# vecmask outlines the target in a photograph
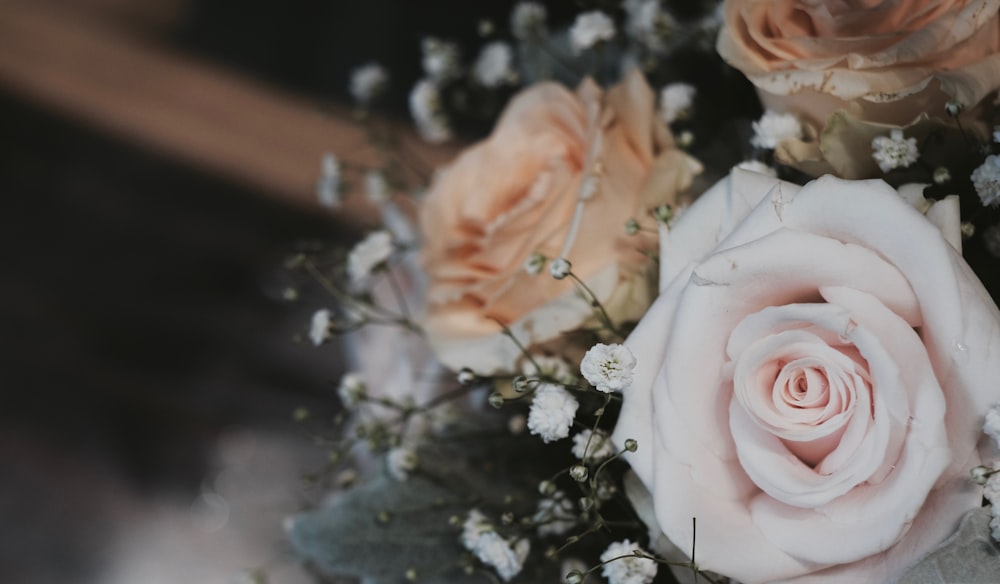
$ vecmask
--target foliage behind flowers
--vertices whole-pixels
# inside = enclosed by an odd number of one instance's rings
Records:
[[[417,129],[430,142],[453,138],[461,116],[501,114],[489,136],[419,183],[412,182],[413,163],[364,115],[376,145],[393,155],[383,168],[351,168],[326,158],[317,193],[334,206],[358,176],[384,219],[353,250],[307,250],[290,264],[333,296],[312,320],[309,338],[323,346],[342,333],[353,368],[339,385],[346,412],[316,438],[332,452],[320,484],[334,487],[326,505],[289,521],[289,538],[298,554],[322,571],[377,582],[606,582],[974,581],[1000,570],[989,532],[1000,533],[1000,516],[978,506],[982,497],[1000,505],[996,347],[1000,345],[1000,313],[960,254],[990,283],[1000,252],[1000,167],[989,130],[995,113],[997,6],[989,0],[945,3],[885,2],[853,16],[837,3],[728,1],[719,11],[710,1],[673,11],[657,0],[627,0],[619,6],[585,2],[577,19],[553,23],[543,5],[522,1],[513,6],[508,42],[493,23],[480,23],[485,45],[478,52],[432,37],[420,44],[425,75],[409,98]],[[733,85],[733,76],[710,51],[725,17],[719,48],[762,89],[766,114],[748,93],[703,91]],[[366,114],[392,76],[367,63],[352,82],[352,93]],[[927,104],[936,104],[922,116],[876,102]],[[957,135],[960,163],[938,156]],[[795,32],[802,22],[814,22],[815,43]],[[710,180],[730,174],[688,208]],[[847,180],[873,173],[891,182]],[[931,56],[906,62],[915,49]]]

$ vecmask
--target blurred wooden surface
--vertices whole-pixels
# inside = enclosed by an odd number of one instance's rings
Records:
[[[380,165],[381,155],[369,145],[364,129],[354,121],[348,107],[324,107],[284,93],[144,41],[122,24],[128,18],[101,18],[122,13],[121,2],[90,0],[93,11],[72,10],[56,0],[0,0],[0,88],[144,147],[154,149],[186,163],[301,206],[316,207],[314,188],[323,152],[333,152],[345,162],[363,166]],[[402,146],[427,169],[450,159],[453,149],[427,146],[404,124],[397,124]],[[171,0],[159,0],[163,8],[132,19],[149,25],[169,21]],[[352,217],[371,213],[364,203],[359,200],[341,210]]]

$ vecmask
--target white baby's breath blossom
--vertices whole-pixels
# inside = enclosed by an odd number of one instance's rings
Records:
[[[754,135],[751,139],[751,144],[757,148],[774,149],[784,139],[792,138],[797,139],[802,137],[802,129],[801,125],[794,115],[778,113],[767,109],[760,119],[752,124]]]
[[[690,84],[678,82],[666,85],[660,92],[660,104],[659,113],[664,122],[668,124],[684,117],[689,114],[696,94],[696,88]]]
[[[611,40],[615,35],[615,28],[614,21],[602,11],[595,10],[579,14],[570,30],[570,40],[573,51],[578,54],[587,49],[591,48],[599,42]]]
[[[511,31],[514,37],[522,41],[537,38],[542,38],[547,34],[546,27],[547,12],[545,6],[537,2],[523,1],[515,5],[511,13]]]
[[[616,453],[615,447],[608,434],[602,430],[593,431],[589,429],[585,429],[573,436],[573,443],[572,452],[574,456],[581,460],[597,462],[602,461],[610,457]]]
[[[986,412],[983,431],[994,440],[995,444],[1000,448],[1000,403],[994,405]]]
[[[873,157],[883,173],[894,169],[908,167],[917,161],[919,157],[916,138],[905,138],[902,130],[892,129],[889,137],[883,136],[877,136],[872,141]]]
[[[495,569],[502,580],[509,581],[521,571],[530,549],[530,542],[526,539],[506,539],[501,536],[485,516],[476,509],[472,509],[463,525],[463,530],[460,540],[463,546],[475,555],[482,563]]]
[[[987,478],[983,488],[983,496],[994,506],[1000,507],[1000,473],[994,473]]]
[[[951,181],[952,177],[950,171],[947,167],[941,166],[935,169],[932,176],[932,180],[937,184],[943,184]]]
[[[365,174],[364,181],[365,192],[368,199],[373,203],[380,204],[389,201],[389,184],[383,172],[376,170],[370,170]]]
[[[676,28],[676,22],[673,17],[660,6],[659,0],[627,0],[623,6],[627,15],[625,27],[626,33],[637,42],[654,52],[659,52],[666,48],[666,39]]]
[[[527,425],[531,434],[538,435],[546,443],[562,439],[568,436],[577,410],[579,405],[575,397],[562,387],[558,385],[547,383],[541,383],[535,392],[529,412]]]
[[[367,387],[360,373],[354,372],[348,372],[342,376],[338,388],[338,395],[341,401],[346,408],[351,409],[355,408],[364,398],[367,392]]]
[[[525,360],[522,366],[522,372],[525,376],[532,377],[542,377],[559,382],[567,385],[575,383],[576,379],[574,375],[570,364],[564,359],[558,356],[538,355],[533,355],[531,360]]]
[[[607,393],[626,390],[631,384],[636,361],[634,356],[628,348],[620,344],[607,345],[599,342],[586,352],[581,363],[581,372],[585,379],[600,391]]]
[[[361,105],[366,105],[381,94],[387,86],[389,77],[387,70],[378,63],[372,62],[351,70],[349,89],[353,98]]]
[[[316,193],[318,201],[322,206],[330,208],[338,206],[340,203],[342,186],[342,181],[340,165],[339,161],[335,155],[331,153],[325,153],[321,160],[321,173],[316,185]]]
[[[422,66],[425,73],[432,80],[438,82],[446,81],[457,77],[460,72],[459,67],[460,53],[457,44],[432,37],[427,37],[422,40],[421,46],[422,54]]]
[[[378,230],[370,234],[352,248],[348,255],[347,262],[347,269],[349,278],[353,285],[358,285],[368,278],[374,270],[388,260],[393,251],[392,235],[387,230]]]
[[[390,450],[386,456],[387,469],[391,477],[398,481],[404,481],[409,478],[409,474],[417,468],[418,464],[418,457],[416,452],[407,447],[397,447]]]
[[[775,177],[777,176],[777,172],[775,168],[770,166],[759,160],[747,160],[737,164],[736,168],[749,171],[768,176]]]
[[[331,312],[327,309],[319,309],[312,315],[310,327],[309,338],[314,346],[319,346],[329,338],[330,332]]]
[[[539,500],[536,512],[532,517],[532,521],[537,525],[538,536],[545,537],[550,535],[559,536],[564,534],[574,527],[577,521],[576,516],[576,508],[573,502],[561,491],[557,491],[549,497]]]
[[[409,106],[411,114],[416,124],[418,131],[423,139],[431,143],[443,143],[452,137],[450,125],[442,107],[439,88],[435,82],[426,78],[417,82],[409,96]]]
[[[600,557],[601,562],[610,562],[603,566],[602,575],[607,578],[610,584],[650,584],[655,578],[657,571],[657,563],[650,559],[637,557],[633,555],[634,550],[641,550],[639,546],[627,540],[612,543]]]
[[[492,88],[513,81],[515,74],[512,67],[513,63],[513,51],[508,43],[500,41],[495,41],[484,46],[480,52],[472,71],[475,80],[484,86]]]
[[[986,206],[995,206],[1000,204],[1000,156],[996,155],[989,155],[980,166],[975,169],[971,175],[971,179],[983,205]]]

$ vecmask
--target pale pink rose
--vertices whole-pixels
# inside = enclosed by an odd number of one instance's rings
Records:
[[[523,270],[524,261],[533,253],[570,260],[573,272],[586,282],[616,322],[639,317],[652,299],[650,263],[642,251],[656,248],[655,237],[626,235],[625,222],[633,217],[655,234],[649,208],[674,201],[676,194],[686,188],[701,166],[675,147],[672,136],[656,115],[655,97],[641,74],[633,72],[606,93],[588,79],[574,92],[554,83],[535,84],[512,100],[489,138],[465,151],[436,177],[421,208],[421,226],[424,240],[423,261],[430,282],[424,327],[442,362],[453,369],[467,366],[483,374],[513,371],[521,351],[502,332],[499,322],[509,327],[522,345],[529,346],[555,339],[593,319],[593,308],[578,294],[571,279],[555,280],[545,270],[534,276]],[[570,228],[579,209],[577,229]]]
[[[851,151],[828,153],[823,140],[836,141],[841,137],[828,137],[829,117],[843,109],[841,124],[875,123],[883,126],[864,129],[872,135],[888,134],[888,127],[912,126],[923,115],[943,123],[950,120],[944,108],[951,99],[971,110],[1000,87],[1000,0],[727,0],[724,7],[725,25],[716,44],[721,57],[745,74],[757,87],[764,106],[777,112],[799,114],[813,129],[819,142],[813,152],[804,152],[801,143],[781,154],[792,164],[811,158],[813,167],[818,159],[849,155]],[[877,176],[877,169],[864,156],[850,161],[834,160],[831,169],[844,177]],[[925,134],[940,128],[923,125],[907,134]],[[970,119],[969,125],[976,131],[986,131]]]
[[[801,187],[762,175],[735,170],[685,211],[662,244],[661,293],[625,344],[637,357],[633,386],[627,391],[613,440],[637,439],[639,449],[627,458],[648,492],[656,524],[686,555],[692,551],[692,516],[697,520],[697,561],[700,567],[747,582],[889,583],[952,533],[963,513],[980,505],[981,491],[966,477],[990,447],[980,430],[984,413],[1000,396],[1000,313],[958,251],[956,198],[932,205],[916,195],[920,187],[908,186],[898,192],[881,181],[847,181],[827,176]]]

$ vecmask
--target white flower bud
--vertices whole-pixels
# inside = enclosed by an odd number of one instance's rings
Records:
[[[557,258],[550,263],[550,273],[552,277],[558,280],[563,279],[569,275],[572,267],[570,262],[564,258]]]

